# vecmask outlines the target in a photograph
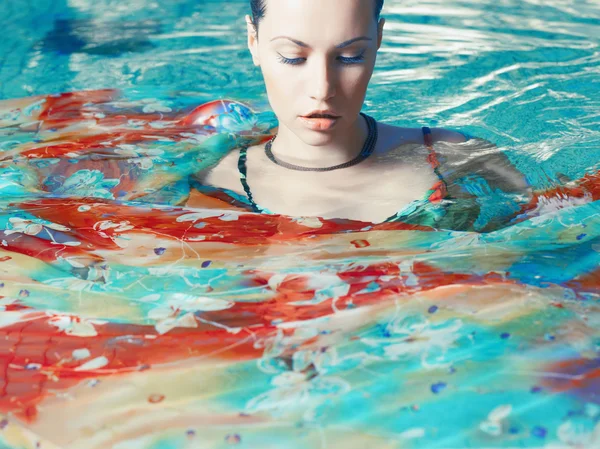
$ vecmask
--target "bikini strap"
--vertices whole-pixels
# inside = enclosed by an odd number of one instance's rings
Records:
[[[245,192],[247,197],[254,212],[262,212],[254,200],[249,186],[247,180],[247,153],[248,147],[245,146],[240,149],[238,163],[238,169],[240,176],[240,180]]]
[[[431,150],[429,151],[433,151],[433,142],[431,130],[429,127],[422,127],[422,130],[424,138],[425,145]]]
[[[422,130],[424,138],[424,142],[428,149],[429,150],[428,161],[431,165],[440,181],[443,185],[444,191],[447,192],[448,190],[448,186],[446,181],[441,173],[440,168],[440,163],[437,155],[434,148],[433,143],[433,139],[431,129],[428,127],[422,127]]]
[[[422,131],[425,145],[428,149],[429,153],[427,158],[439,180],[426,194],[424,199],[430,203],[439,201],[448,195],[448,186],[446,181],[442,175],[440,169],[440,163],[434,149],[431,129],[428,127],[422,127]],[[394,222],[400,217],[404,210],[404,209],[399,212],[384,220],[383,223]]]

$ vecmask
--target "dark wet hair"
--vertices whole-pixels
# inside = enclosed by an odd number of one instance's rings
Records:
[[[259,22],[263,19],[266,13],[266,0],[250,0],[251,7],[252,13],[252,22],[257,33],[258,33]],[[384,0],[374,0],[374,4],[375,8],[374,12],[377,23],[379,20],[382,8],[383,8]]]

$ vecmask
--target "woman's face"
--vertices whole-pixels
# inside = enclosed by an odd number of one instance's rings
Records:
[[[376,53],[381,43],[383,19],[377,24],[374,19],[374,0],[267,0],[267,11],[259,26],[259,35],[257,40],[248,15],[248,43],[255,65],[260,66],[263,74],[270,104],[279,120],[281,133],[282,127],[286,127],[306,143],[313,145],[325,144],[334,139],[336,135],[344,135],[355,122],[362,107],[368,84],[374,69]],[[339,118],[333,122],[326,121],[309,124],[301,118],[316,110],[331,110]]]

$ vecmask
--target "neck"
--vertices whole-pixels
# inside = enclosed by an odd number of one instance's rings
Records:
[[[342,164],[355,158],[361,151],[368,135],[368,127],[364,118],[359,115],[349,128],[341,129],[335,134],[331,134],[329,139],[311,144],[306,143],[302,140],[288,128],[280,126],[277,137],[272,146],[272,151],[277,159],[293,164],[309,168],[325,167]]]

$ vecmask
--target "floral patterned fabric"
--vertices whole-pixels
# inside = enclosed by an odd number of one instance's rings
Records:
[[[494,183],[494,167],[472,170],[449,149],[439,148],[454,197],[472,201],[474,213],[445,212],[434,228],[413,217],[419,209],[405,211],[404,220],[381,224],[252,213],[219,191],[203,192],[190,187],[192,174],[217,162],[231,148],[267,139],[276,127],[271,114],[257,114],[238,102],[214,101],[190,112],[160,102],[149,109],[145,102],[127,100],[114,91],[92,91],[0,102],[0,446],[9,448],[223,448],[227,447],[454,448],[591,448],[600,446],[600,305],[600,178],[598,172],[551,189],[534,188],[526,196],[505,177]],[[515,204],[503,202],[506,194],[514,196]]]

